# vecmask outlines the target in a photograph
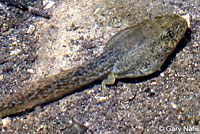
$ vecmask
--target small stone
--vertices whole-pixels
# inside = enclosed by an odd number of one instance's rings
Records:
[[[51,0],[43,0],[43,5],[45,5],[44,9],[47,10],[45,9],[50,9],[51,8],[55,5],[55,1]]]
[[[0,81],[3,80],[3,75],[0,75]]]
[[[27,69],[27,72],[31,74],[35,73],[34,72],[34,70],[30,68],[31,69]]]
[[[107,100],[109,98],[107,97],[103,97],[105,96],[101,97],[95,97],[98,103],[100,103]]]
[[[160,76],[163,77],[166,75],[163,73],[161,73]]]
[[[10,55],[16,55],[20,53],[22,51],[20,49],[16,49],[12,51],[11,50]]]
[[[11,120],[8,116],[7,118],[2,119],[3,126],[6,127],[10,126],[11,124]]]
[[[177,105],[173,102],[172,103],[171,102],[172,108],[176,109],[177,107]]]

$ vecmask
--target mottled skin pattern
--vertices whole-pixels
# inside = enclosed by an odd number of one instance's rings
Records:
[[[103,80],[102,84],[102,88],[106,90],[106,85],[111,85],[115,83],[115,79],[126,78],[132,78],[145,76],[153,73],[161,68],[166,59],[173,51],[176,47],[178,43],[184,35],[187,28],[187,22],[183,18],[176,15],[171,15],[167,16],[156,17],[152,19],[148,19],[132,27],[127,28],[119,32],[115,35],[108,41],[102,54],[94,60],[90,61],[84,65],[78,67],[71,70],[65,70],[58,74],[32,83],[27,85],[17,93],[12,96],[8,96],[3,102],[0,102],[0,118],[19,113],[32,108],[37,105],[42,104],[59,99],[69,94],[74,92],[78,89],[85,85],[87,85],[94,81],[103,77],[103,76],[107,76],[107,79]]]

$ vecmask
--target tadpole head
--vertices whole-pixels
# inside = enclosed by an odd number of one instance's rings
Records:
[[[156,36],[159,36],[161,48],[165,51],[165,53],[169,55],[172,51],[170,50],[174,50],[179,42],[183,37],[185,33],[187,28],[188,28],[188,24],[186,20],[182,17],[177,15],[166,15],[168,16],[158,17],[155,18],[153,23],[160,24],[159,26],[158,24],[156,28],[160,30],[157,31],[162,31]]]

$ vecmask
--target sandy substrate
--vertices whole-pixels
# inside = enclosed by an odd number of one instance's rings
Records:
[[[19,87],[26,82],[31,82],[42,78],[51,76],[56,74],[63,70],[72,69],[98,56],[103,52],[103,48],[110,37],[122,29],[135,24],[146,18],[167,14],[189,14],[191,17],[191,30],[187,31],[186,35],[179,45],[177,49],[167,61],[160,72],[154,74],[148,77],[138,79],[118,81],[115,85],[109,87],[109,96],[105,97],[101,89],[101,81],[97,81],[77,92],[57,101],[42,106],[38,106],[32,110],[20,115],[5,118],[0,121],[0,129],[1,133],[40,133],[44,134],[67,133],[73,134],[80,133],[93,133],[97,134],[104,133],[108,134],[127,133],[143,134],[160,133],[192,133],[200,133],[200,45],[200,4],[199,0],[192,0],[188,1],[182,0],[169,0],[165,2],[158,0],[152,2],[140,0],[64,0],[55,2],[57,3],[51,8],[52,17],[47,19],[37,16],[31,15],[25,20],[17,24],[5,22],[8,26],[8,29],[1,29],[0,40],[0,101],[6,97],[15,94]],[[17,21],[11,17],[10,22]],[[21,16],[24,16],[22,11],[19,11]]]

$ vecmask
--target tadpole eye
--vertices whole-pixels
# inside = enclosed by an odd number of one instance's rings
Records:
[[[161,38],[164,39],[172,39],[174,37],[174,33],[170,30],[166,31],[165,30],[162,34]]]
[[[173,38],[174,37],[174,33],[170,30],[167,32],[167,35],[170,37],[168,38]]]

